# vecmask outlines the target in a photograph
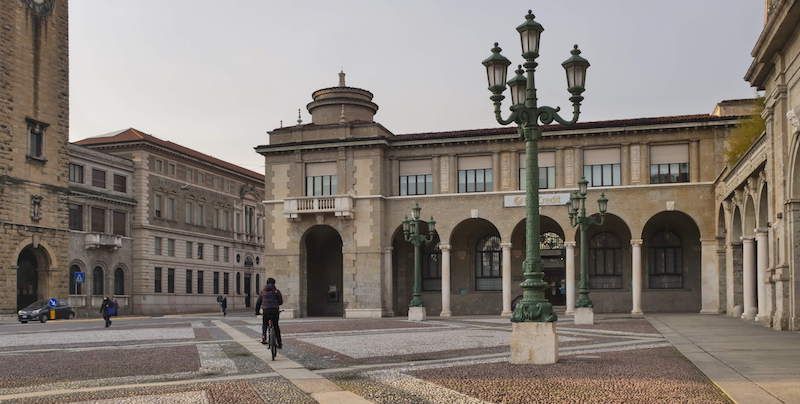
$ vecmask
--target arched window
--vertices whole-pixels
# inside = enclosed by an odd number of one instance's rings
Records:
[[[589,246],[588,266],[589,272],[589,287],[599,289],[609,289],[622,288],[622,279],[623,251],[622,246],[617,236],[609,232],[601,232],[592,237]]]
[[[564,240],[557,234],[553,232],[546,232],[540,235],[540,250],[545,250],[564,249]]]
[[[237,295],[241,294],[241,273],[237,272],[236,275],[236,293]]]
[[[244,266],[248,268],[249,268],[253,266],[253,259],[251,256],[247,256],[245,257]]]
[[[655,234],[647,241],[648,249],[647,266],[648,264],[648,280],[649,288],[654,289],[679,289],[683,287],[683,258],[681,240],[676,234],[669,231],[662,231]]]
[[[76,282],[76,273],[82,272],[78,265],[72,265],[70,268],[69,292],[69,294],[74,295],[82,295],[82,283]]]
[[[501,279],[502,267],[500,240],[499,236],[489,236],[482,239],[477,243],[475,256],[476,258],[476,290],[491,291],[502,290],[502,283]]]
[[[125,284],[124,276],[124,272],[122,268],[117,268],[114,273],[114,295],[124,295],[125,293],[124,282]]]
[[[93,271],[92,281],[93,289],[93,295],[104,295],[104,276],[102,267],[96,266]]]
[[[439,248],[439,239],[437,235],[432,242],[423,247],[422,268],[422,291],[441,291],[441,251]]]

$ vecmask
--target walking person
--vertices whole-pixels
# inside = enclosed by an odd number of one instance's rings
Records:
[[[219,295],[217,298],[217,300],[220,305],[222,312],[223,316],[226,316],[227,304],[227,299],[225,296]]]
[[[107,328],[112,324],[111,317],[114,312],[115,307],[115,303],[108,297],[104,297],[104,299],[101,305],[100,310],[101,313],[105,322],[105,327]]]
[[[275,335],[278,349],[282,349],[282,343],[281,334],[278,322],[279,318],[279,308],[283,303],[282,295],[275,285],[276,282],[274,278],[268,278],[265,286],[259,294],[256,302],[255,311],[257,317],[261,308],[263,308],[262,323],[262,337],[261,344],[267,344],[267,332],[269,320],[272,320],[275,331]]]

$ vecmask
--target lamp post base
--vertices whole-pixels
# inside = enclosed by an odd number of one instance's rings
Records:
[[[408,321],[426,321],[426,311],[425,307],[409,307],[408,312]]]
[[[555,322],[514,322],[512,326],[510,363],[515,364],[529,364],[542,365],[553,364],[558,361],[558,339],[556,329]]]
[[[594,325],[594,316],[592,307],[580,307],[575,310],[574,319],[574,324],[579,325]]]

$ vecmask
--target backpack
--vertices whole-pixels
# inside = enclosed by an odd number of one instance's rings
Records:
[[[262,303],[261,302],[261,307],[265,309],[274,309],[279,308],[280,304],[281,304],[280,300],[279,293],[275,288],[263,290],[260,295]]]

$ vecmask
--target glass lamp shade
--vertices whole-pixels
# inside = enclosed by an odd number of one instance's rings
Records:
[[[435,225],[436,227],[436,221],[431,216],[429,223],[428,221],[428,226],[429,234],[432,235],[436,232]]]
[[[602,192],[601,195],[599,199],[598,200],[598,207],[601,214],[605,214],[607,211],[608,204],[608,200]]]
[[[572,56],[562,63],[566,73],[568,92],[574,95],[580,95],[585,90],[586,78],[586,71],[590,65],[588,61],[580,56],[581,52],[578,48],[578,45],[574,45],[574,49],[570,52]]]
[[[507,83],[511,91],[512,105],[524,104],[526,99],[527,83],[527,78],[523,75],[524,71],[521,64],[515,72],[517,74],[510,80]]]
[[[406,216],[403,221],[402,224],[403,232],[405,233],[409,233],[410,229],[410,225],[408,217]]]
[[[574,192],[570,194],[570,202],[569,207],[570,215],[574,215],[577,212],[579,203],[579,196]]]
[[[526,59],[534,59],[539,56],[539,52],[540,36],[544,29],[543,26],[534,20],[535,17],[530,9],[525,17],[526,21],[516,28],[520,35],[522,51],[522,56]]]
[[[421,207],[417,204],[416,203],[414,208],[412,208],[412,216],[414,220],[418,220],[420,217]]]
[[[580,193],[585,195],[588,189],[588,180],[584,177],[582,177],[580,181],[578,183],[579,187],[579,191]]]
[[[503,50],[498,46],[497,42],[492,49],[492,55],[483,61],[482,64],[486,67],[488,84],[488,89],[494,94],[501,94],[505,89],[508,66],[512,63],[499,53]]]

